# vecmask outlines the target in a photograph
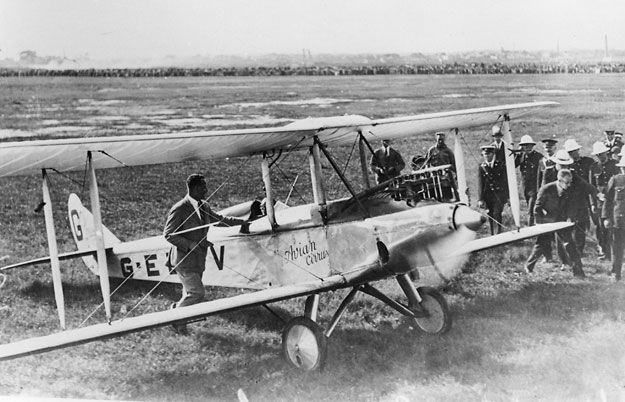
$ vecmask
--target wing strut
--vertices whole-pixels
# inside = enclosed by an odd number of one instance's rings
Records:
[[[365,218],[369,218],[369,212],[360,201],[355,191],[347,179],[341,171],[339,167],[320,141],[317,136],[314,136],[314,141],[318,146],[332,166],[335,171],[346,187],[362,211]]]
[[[88,168],[90,176],[90,194],[95,233],[95,240],[100,283],[107,320],[110,324],[112,316],[111,314],[110,291],[110,287],[107,262],[105,248],[102,222],[101,217],[101,210],[97,183],[91,150],[87,152],[88,164]]]
[[[517,230],[520,230],[520,202],[517,184],[515,163],[512,151],[505,150],[504,152],[505,156],[506,168],[508,183],[510,203],[513,217]],[[510,118],[508,114],[505,114],[502,126],[502,130],[504,137],[504,142],[509,149],[513,149],[513,144],[510,126]]]
[[[49,188],[49,181],[46,169],[42,169],[42,185],[44,208],[44,212],[50,257],[50,261],[52,273],[53,285],[60,325],[63,330],[66,328],[65,318],[64,299],[58,249],[53,217],[52,203]]]
[[[469,206],[469,197],[467,193],[468,189],[467,184],[464,157],[464,153],[462,145],[462,139],[458,129],[453,129],[454,133],[454,153],[456,164],[456,172],[458,184],[458,191],[460,202],[465,204],[465,205]]]
[[[276,221],[274,208],[272,187],[271,184],[270,170],[268,161],[268,157],[264,154],[261,164],[262,174],[263,179],[265,188],[266,200],[266,211],[268,220],[271,225],[272,229],[275,229],[278,225]]]
[[[360,158],[361,168],[363,179],[364,184],[367,189],[371,187],[369,180],[369,176],[368,161],[366,155],[366,149],[369,149],[373,155],[374,151],[368,141],[364,137],[361,130],[358,131],[359,137],[359,154]]]

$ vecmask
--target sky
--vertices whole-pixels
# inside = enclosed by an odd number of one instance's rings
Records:
[[[610,49],[625,49],[625,1],[615,0],[291,0],[0,0],[0,59],[9,58],[17,59],[20,51],[31,50],[42,56],[86,57],[96,60],[135,58],[160,58],[168,56],[253,55],[271,53],[300,54],[304,48],[313,54],[330,53],[429,53],[480,50],[552,50],[603,49],[606,35]]]

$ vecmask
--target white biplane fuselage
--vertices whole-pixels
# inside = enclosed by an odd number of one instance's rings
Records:
[[[311,204],[283,208],[276,211],[277,227],[273,228],[266,216],[250,223],[249,234],[241,234],[238,227],[211,227],[207,236],[212,245],[207,256],[203,281],[205,285],[258,289],[264,289],[313,280],[356,270],[360,267],[369,267],[378,259],[378,243],[388,246],[410,238],[418,239],[411,256],[411,266],[395,266],[378,272],[380,278],[417,269],[421,284],[436,285],[455,276],[464,260],[464,256],[437,249],[435,244],[444,240],[446,250],[455,250],[464,242],[474,239],[475,233],[472,229],[458,239],[459,244],[453,245],[448,237],[462,225],[475,229],[485,220],[480,214],[458,205],[429,201],[412,208],[387,196],[370,198],[363,201],[372,216],[364,220],[349,198],[328,203],[328,214],[336,216],[331,225],[324,224],[319,205]],[[180,282],[167,263],[171,245],[162,235],[129,242],[122,242],[104,227],[109,277],[168,282]],[[68,205],[71,229],[79,250],[93,250],[95,246],[95,233],[92,216],[76,196],[71,195]],[[97,260],[91,255],[82,259],[92,272],[99,276]],[[458,208],[463,208],[462,223],[456,215]]]

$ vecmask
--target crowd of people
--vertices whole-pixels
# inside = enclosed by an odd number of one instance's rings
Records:
[[[153,67],[131,68],[82,68],[58,66],[54,67],[10,67],[0,68],[0,77],[58,76],[83,77],[114,77],[118,78],[157,77],[231,76],[295,76],[372,75],[415,75],[448,74],[468,75],[479,74],[564,74],[625,73],[625,63],[558,63],[552,62],[538,63],[534,62],[518,63],[486,62],[447,63],[385,65],[316,65],[288,66],[252,66],[230,67]]]
[[[562,149],[557,150],[560,139],[553,137],[541,138],[544,154],[535,149],[537,144],[530,135],[522,135],[518,149],[514,149],[503,141],[503,134],[499,126],[493,126],[492,131],[492,143],[480,147],[483,161],[477,168],[478,186],[477,190],[478,208],[483,209],[489,218],[491,235],[502,233],[504,206],[510,201],[506,162],[506,152],[513,156],[514,166],[519,169],[521,181],[521,195],[527,207],[529,226],[542,223],[568,221],[574,224],[571,228],[559,231],[555,234],[539,235],[524,267],[528,274],[533,272],[537,263],[556,264],[553,255],[553,244],[562,265],[571,266],[574,276],[585,277],[581,257],[585,255],[587,233],[593,226],[597,241],[597,253],[600,260],[612,261],[611,273],[616,281],[621,280],[621,268],[625,243],[625,152],[622,133],[614,130],[605,130],[604,139],[594,142],[590,156],[583,155],[582,146],[574,139],[565,139]],[[390,146],[390,141],[385,140],[382,147],[375,152],[371,159],[371,168],[379,184],[399,175],[406,165],[400,154]],[[451,165],[450,171],[455,172],[454,152],[445,144],[445,133],[437,132],[435,144],[429,148],[426,155],[413,158],[411,165],[413,169],[429,166]]]

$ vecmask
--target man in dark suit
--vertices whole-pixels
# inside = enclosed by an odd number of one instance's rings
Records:
[[[566,169],[559,169],[557,176],[557,180],[541,187],[539,191],[535,207],[535,215],[537,223],[545,223],[565,221],[570,220],[574,214],[572,203],[572,195],[568,192],[573,183],[573,176],[570,170]],[[572,229],[567,229],[557,233],[564,244],[568,259],[572,266],[574,276],[583,277],[585,276],[582,266],[581,259],[572,236]],[[535,266],[541,254],[551,253],[551,241],[553,235],[549,234],[537,236],[536,242],[525,265],[525,271],[529,273],[533,272]]]
[[[382,140],[383,147],[375,150],[370,162],[371,171],[376,175],[376,183],[379,184],[399,175],[405,166],[405,162],[399,153],[390,146],[391,140]]]
[[[181,299],[171,308],[188,306],[204,301],[205,292],[202,277],[206,264],[207,250],[212,244],[207,240],[208,224],[215,222],[222,226],[245,225],[245,221],[240,219],[222,216],[212,211],[204,199],[207,189],[205,178],[199,174],[192,174],[187,179],[187,195],[170,209],[164,231],[164,235],[167,241],[173,245],[169,255],[168,266],[177,273],[183,287]],[[176,332],[183,334],[187,334],[186,325],[182,324],[173,327]]]
[[[491,234],[501,233],[502,229],[502,214],[505,203],[508,202],[509,196],[508,186],[505,166],[499,161],[495,159],[495,148],[491,145],[481,146],[484,162],[479,166],[478,181],[478,208],[487,208],[490,224]]]

